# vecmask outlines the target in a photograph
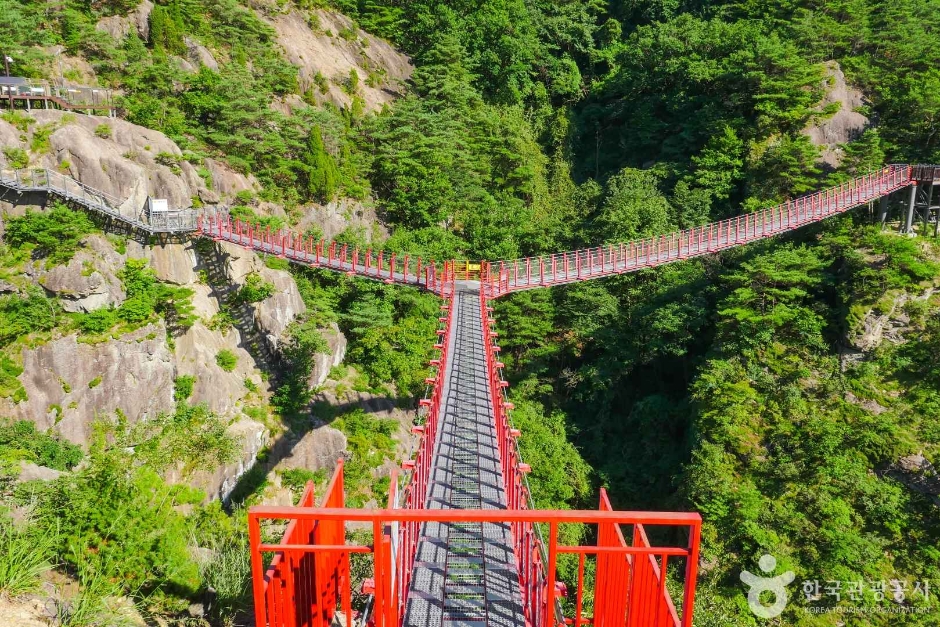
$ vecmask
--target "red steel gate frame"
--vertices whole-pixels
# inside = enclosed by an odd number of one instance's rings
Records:
[[[393,533],[429,522],[509,523],[515,528],[531,528],[540,523],[548,526],[547,579],[542,580],[538,598],[548,598],[545,581],[555,581],[558,555],[578,554],[579,566],[576,593],[576,613],[570,624],[600,627],[691,627],[702,517],[694,513],[612,512],[606,493],[602,492],[600,511],[569,510],[549,511],[521,510],[383,509],[375,510],[343,508],[342,467],[339,463],[321,508],[310,507],[313,486],[309,484],[300,507],[252,507],[248,516],[256,626],[261,627],[329,627],[342,609],[347,627],[352,625],[350,553],[372,554],[374,563],[374,600],[371,624],[377,627],[400,627],[407,589],[396,575],[395,565],[405,561],[409,543],[393,540]],[[577,523],[597,526],[596,545],[566,545],[559,543],[559,525]],[[670,599],[663,573],[678,559],[685,560],[683,605],[680,614]],[[687,546],[651,546],[646,535],[649,526],[665,526],[687,530]],[[555,603],[543,603],[536,614],[527,614],[527,624],[537,627],[557,627],[565,623],[556,614]],[[372,545],[346,545],[345,530],[347,523],[368,523],[374,532]],[[269,544],[261,542],[261,520],[288,520],[288,528],[281,543]],[[593,557],[596,561],[593,587],[585,578],[585,561]],[[632,544],[627,544],[620,525],[633,525]],[[585,600],[593,597],[593,616],[584,616]],[[263,571],[263,554],[274,554],[269,567]],[[562,590],[558,584],[552,586],[553,597]]]

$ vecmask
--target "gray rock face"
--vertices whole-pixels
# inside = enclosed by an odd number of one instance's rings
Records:
[[[193,393],[189,400],[193,403],[206,403],[211,410],[222,415],[231,415],[236,414],[238,403],[247,392],[243,381],[253,372],[255,364],[249,353],[239,346],[240,338],[237,330],[230,328],[227,332],[210,330],[198,321],[184,334],[175,340],[175,355],[178,375],[191,375],[196,377]],[[233,372],[226,372],[216,363],[216,357],[221,350],[229,350],[237,356],[237,364]]]
[[[293,445],[289,455],[285,456],[276,466],[276,470],[299,469],[316,470],[323,469],[332,470],[335,466],[338,459],[346,457],[347,439],[342,432],[332,427],[325,425],[314,429],[305,434],[301,439]]]
[[[121,282],[116,273],[123,265],[123,261],[119,265],[105,262],[91,250],[79,250],[67,264],[54,267],[39,278],[40,284],[46,289],[59,297],[64,310],[70,312],[88,312],[108,306],[119,306],[126,298]]]
[[[40,466],[30,462],[21,462],[20,467],[20,472],[18,477],[18,481],[23,482],[36,480],[45,481],[53,481],[65,473],[48,467]]]
[[[107,33],[116,39],[121,40],[134,32],[145,41],[149,39],[149,17],[154,5],[148,0],[144,0],[132,13],[127,16],[116,15],[103,18],[97,22],[96,29]]]
[[[858,89],[848,85],[845,76],[837,62],[830,61],[826,63],[827,69],[824,85],[826,92],[821,104],[821,108],[834,103],[839,103],[840,108],[832,117],[807,127],[804,131],[814,144],[822,147],[821,159],[824,164],[836,168],[841,162],[844,154],[839,146],[855,139],[868,127],[869,119],[855,110],[865,104],[863,93]]]
[[[42,431],[52,428],[68,440],[81,445],[87,444],[92,424],[97,415],[106,415],[120,409],[132,422],[174,409],[173,390],[174,369],[172,357],[165,343],[166,331],[163,323],[146,326],[115,340],[93,345],[77,342],[77,335],[70,335],[33,349],[23,349],[24,373],[19,377],[28,395],[28,400],[15,404],[4,398],[0,404],[0,411],[15,418],[32,420]]]
[[[287,271],[263,268],[260,274],[264,280],[272,283],[275,287],[274,295],[263,301],[255,304],[255,323],[263,334],[267,343],[272,350],[277,350],[283,333],[294,319],[307,311],[295,282]]]
[[[940,471],[921,454],[916,454],[901,458],[887,469],[886,474],[899,481],[911,490],[936,497],[940,497]],[[940,499],[936,499],[939,504]]]
[[[322,230],[324,239],[331,240],[347,229],[357,229],[364,237],[366,242],[372,242],[377,237],[381,239],[387,238],[389,234],[388,230],[382,225],[374,208],[357,201],[348,199],[339,199],[322,206],[315,206],[308,209],[301,220],[298,227],[298,231],[304,231],[311,225],[315,225]]]
[[[196,281],[196,274],[197,258],[191,241],[184,244],[170,243],[154,246],[149,249],[149,262],[159,280],[179,285],[187,285]]]
[[[209,50],[203,46],[197,41],[187,37],[184,41],[187,48],[187,59],[197,67],[201,66],[216,71],[220,68],[216,60]]]
[[[330,348],[330,354],[318,353],[314,358],[314,367],[308,380],[308,386],[312,389],[318,388],[324,384],[332,368],[341,364],[345,356],[347,345],[347,340],[335,323],[330,323],[329,328],[322,330],[321,334]]]
[[[385,104],[393,101],[411,74],[413,68],[409,58],[396,50],[387,42],[357,28],[351,19],[335,12],[319,9],[312,12],[320,26],[315,30],[310,26],[307,16],[298,11],[279,13],[266,19],[276,31],[278,42],[283,49],[287,60],[299,68],[301,91],[312,90],[315,97],[342,107],[349,107],[353,98],[342,89],[343,82],[347,80],[351,70],[355,70],[361,79],[360,94],[367,110],[379,110]],[[371,69],[385,70],[384,85],[369,86],[365,82]],[[322,94],[314,79],[318,73],[328,80],[326,93]],[[341,30],[355,30],[356,38],[352,41],[336,36]]]
[[[160,132],[144,128],[119,119],[88,115],[72,116],[63,121],[64,112],[52,110],[35,110],[32,115],[38,123],[30,126],[30,134],[40,125],[54,125],[55,129],[50,138],[51,152],[34,159],[34,165],[63,171],[73,178],[124,201],[121,210],[127,216],[137,216],[143,209],[147,196],[167,199],[172,209],[189,208],[196,196],[204,203],[216,203],[221,200],[215,189],[209,189],[194,165],[182,159],[182,152],[176,144]],[[241,177],[222,164],[215,161],[216,178],[222,181]],[[110,127],[110,138],[99,137],[95,132],[101,124]],[[19,133],[5,122],[0,122],[0,138],[10,132]]]
[[[857,329],[853,330],[847,339],[851,346],[863,352],[870,352],[886,340],[897,345],[906,341],[904,336],[909,327],[910,319],[903,311],[904,305],[911,300],[925,300],[931,297],[934,291],[931,287],[917,297],[904,292],[896,294],[892,302],[891,310],[883,313],[877,313],[873,309],[868,311]]]
[[[184,480],[190,485],[204,491],[212,499],[227,500],[237,483],[239,478],[253,466],[256,458],[262,448],[267,445],[269,439],[266,427],[259,423],[243,417],[228,427],[227,434],[234,438],[239,444],[239,458],[234,462],[210,472],[204,471],[199,471],[188,477],[182,477],[178,470],[168,473],[168,480],[175,482],[180,482]]]
[[[212,159],[206,158],[204,164],[210,174],[213,190],[225,197],[234,197],[238,192],[245,191],[255,192],[261,187],[253,176],[247,176],[234,171],[227,166],[218,161]]]

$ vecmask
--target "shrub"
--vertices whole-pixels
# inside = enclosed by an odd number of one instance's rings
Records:
[[[29,158],[27,153],[24,149],[17,147],[3,147],[3,153],[11,168],[16,169],[26,168],[29,164]]]
[[[106,308],[92,311],[82,315],[78,321],[78,327],[83,334],[99,335],[111,329],[118,322],[118,312],[112,308]]]
[[[289,270],[290,266],[290,262],[286,259],[272,255],[266,255],[264,259],[265,266],[269,268],[279,270]]]
[[[272,296],[275,291],[275,287],[272,283],[265,281],[258,273],[252,273],[247,276],[245,285],[239,290],[237,298],[239,302],[246,303],[254,303],[263,301]]]
[[[0,355],[0,397],[10,398],[16,403],[27,399],[26,391],[18,377],[24,369],[5,355]]]
[[[191,375],[181,375],[174,380],[174,399],[178,402],[188,399],[192,395],[196,378]]]
[[[100,138],[105,139],[110,139],[112,136],[112,130],[111,126],[106,123],[100,123],[95,129],[95,135]]]
[[[5,346],[28,334],[52,329],[56,323],[56,314],[55,303],[44,295],[40,287],[34,286],[29,289],[25,295],[9,295],[0,297],[0,346]]]
[[[226,372],[233,372],[237,365],[237,356],[231,350],[223,349],[216,354],[216,364]]]
[[[95,230],[95,226],[84,212],[72,210],[58,203],[52,210],[39,212],[27,211],[25,215],[8,219],[5,235],[6,241],[15,247],[20,247],[27,244],[35,244],[35,254],[41,257],[46,257],[53,264],[67,263],[79,247],[81,239]]]
[[[6,420],[0,423],[0,457],[10,460],[24,460],[61,471],[71,470],[81,461],[84,455],[80,447],[58,437],[39,432],[33,422],[27,420],[15,421]]]
[[[48,153],[51,149],[50,137],[55,128],[55,124],[44,124],[35,129],[30,145],[31,150],[35,153],[40,154]]]
[[[93,389],[98,386],[102,383],[102,378],[101,376],[97,376],[88,383],[88,385],[89,389]]]

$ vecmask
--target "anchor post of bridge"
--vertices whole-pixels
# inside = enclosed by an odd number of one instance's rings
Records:
[[[885,227],[888,219],[889,205],[889,195],[883,195],[879,200],[879,212],[878,219],[880,227],[883,230]]]
[[[909,203],[905,219],[902,224],[900,233],[905,234],[913,234],[914,231],[913,226],[913,222],[914,210],[916,202],[917,187],[917,182],[913,181],[910,187]]]

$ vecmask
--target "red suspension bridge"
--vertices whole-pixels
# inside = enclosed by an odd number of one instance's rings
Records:
[[[166,225],[122,210],[116,199],[47,174],[0,173],[0,200],[10,200],[10,195],[46,193],[153,233],[187,232],[282,257],[296,263],[430,290],[443,298],[427,398],[420,401],[419,450],[392,478],[388,500],[380,510],[345,508],[341,461],[317,508],[310,483],[297,507],[254,507],[249,514],[255,621],[257,627],[325,627],[337,622],[384,627],[576,626],[690,627],[692,623],[701,523],[698,513],[615,512],[602,490],[597,511],[546,511],[534,509],[526,477],[530,469],[519,454],[518,439],[525,436],[513,427],[491,301],[507,293],[625,273],[711,253],[772,236],[878,201],[877,219],[885,224],[895,197],[901,199],[901,232],[913,233],[916,219],[940,227],[940,207],[933,203],[933,187],[940,183],[940,166],[894,165],[831,188],[761,211],[662,236],[525,259],[479,263],[426,261],[418,257],[354,248],[254,226],[215,208],[179,216]],[[263,521],[289,522],[279,542],[263,541]],[[350,545],[346,535],[351,525],[371,529],[371,543]],[[371,575],[354,591],[352,558],[366,561]],[[353,596],[366,598],[365,606],[353,608]],[[562,541],[571,537],[591,538],[591,543]],[[580,535],[568,532],[575,525],[588,531]]]

